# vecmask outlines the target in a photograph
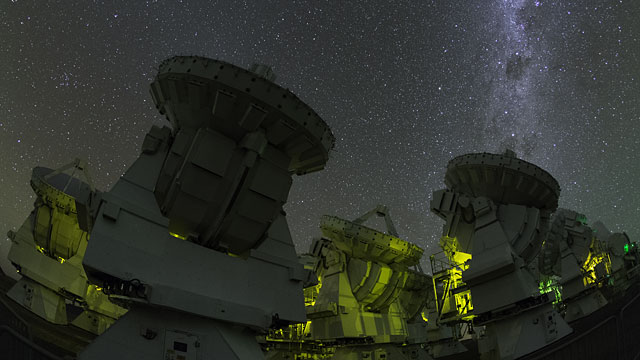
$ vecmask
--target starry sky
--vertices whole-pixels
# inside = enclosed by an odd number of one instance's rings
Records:
[[[600,218],[613,230],[626,231],[635,241],[640,239],[640,67],[640,2],[629,0],[552,1],[538,0],[400,1],[262,1],[196,1],[180,0],[132,1],[72,1],[0,0],[0,234],[19,227],[31,210],[34,198],[28,183],[33,166],[59,167],[77,157],[86,158],[98,189],[107,190],[137,157],[144,135],[151,126],[168,124],[154,107],[147,89],[161,60],[176,55],[199,55],[223,60],[245,67],[255,62],[271,65],[280,85],[290,89],[317,111],[332,129],[337,141],[326,170],[295,178],[286,209],[297,252],[306,252],[313,237],[319,236],[319,217],[327,213],[352,220],[378,204],[388,205],[400,236],[423,247],[427,255],[437,251],[442,222],[428,210],[431,191],[442,188],[447,162],[455,156],[471,152],[502,152],[506,147],[553,174],[562,186],[560,205],[585,213],[592,222]],[[10,241],[0,243],[0,256],[4,258]],[[370,224],[376,228],[383,225],[379,218]]]

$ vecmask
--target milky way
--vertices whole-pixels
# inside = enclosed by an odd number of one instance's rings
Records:
[[[421,246],[428,255],[436,251],[442,222],[428,211],[431,192],[444,186],[442,181],[447,162],[456,155],[480,151],[501,152],[508,147],[552,173],[562,186],[561,206],[572,208],[640,239],[640,166],[636,154],[640,153],[640,24],[640,2],[636,1],[422,1],[293,1],[274,4],[262,1],[58,1],[12,0],[0,4],[1,73],[0,100],[0,233],[19,226],[28,214],[34,199],[29,186],[30,169],[37,165],[57,167],[79,156],[87,158],[97,186],[106,191],[136,158],[145,132],[153,125],[166,124],[149,99],[148,86],[161,60],[176,55],[204,55],[247,67],[255,61],[272,65],[279,84],[289,88],[316,110],[332,128],[338,142],[325,171],[295,178],[286,209],[297,251],[304,252],[318,232],[320,215],[330,214],[352,219],[380,203],[389,206],[400,236]],[[7,240],[0,247],[0,255],[8,249]]]

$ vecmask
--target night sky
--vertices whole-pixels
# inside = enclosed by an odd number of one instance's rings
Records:
[[[39,165],[55,168],[79,156],[87,159],[97,187],[106,191],[137,157],[144,135],[152,125],[169,125],[154,107],[147,89],[161,60],[176,55],[198,55],[224,60],[246,68],[255,61],[271,65],[280,85],[292,90],[328,123],[338,141],[325,170],[295,178],[286,209],[297,252],[306,252],[312,238],[318,236],[320,215],[330,214],[353,219],[380,203],[388,205],[400,236],[424,248],[426,255],[437,251],[442,221],[428,211],[431,191],[442,188],[446,163],[455,156],[471,152],[503,152],[507,147],[553,174],[562,188],[560,205],[585,213],[592,222],[600,218],[613,230],[626,231],[635,241],[640,237],[640,1],[546,1],[542,0],[408,1],[94,1],[52,1],[0,0],[0,234],[19,227],[33,207],[34,196],[28,184],[32,168]],[[10,244],[6,239],[0,247],[3,259]]]

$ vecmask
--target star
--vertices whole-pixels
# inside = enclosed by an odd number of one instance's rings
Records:
[[[3,7],[0,26],[3,36],[0,97],[0,233],[19,227],[33,207],[33,193],[29,185],[30,170],[36,166],[58,167],[79,156],[86,159],[97,187],[107,191],[139,154],[143,138],[152,125],[167,125],[150,100],[148,87],[161,61],[175,55],[201,55],[248,67],[255,62],[271,65],[279,83],[311,106],[330,125],[338,142],[324,171],[295,177],[285,208],[291,232],[299,253],[305,252],[318,232],[320,218],[324,213],[353,220],[379,204],[387,205],[401,237],[425,249],[422,267],[429,270],[428,255],[438,251],[443,222],[428,210],[432,191],[442,188],[447,163],[455,156],[472,152],[502,152],[507,148],[550,172],[562,186],[560,205],[601,220],[615,231],[626,231],[632,239],[639,239],[640,167],[636,154],[640,153],[640,74],[637,15],[639,6],[633,2],[604,1],[589,7],[563,2],[513,0],[484,2],[358,2],[298,1],[275,5],[256,0],[235,2],[119,1],[87,5],[80,1],[38,2],[34,0],[13,0]],[[5,258],[8,242],[0,244],[0,258]],[[13,270],[7,262],[0,262],[5,270]]]

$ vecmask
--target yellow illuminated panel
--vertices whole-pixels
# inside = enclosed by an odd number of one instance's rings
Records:
[[[372,296],[373,295],[380,295],[389,282],[389,280],[392,274],[392,270],[388,267],[382,267],[381,270],[378,280],[371,291]]]
[[[601,243],[596,239],[594,239],[591,246],[591,250],[585,262],[582,267],[584,275],[584,284],[587,285],[592,284],[596,284],[598,281],[595,271],[596,266],[602,263],[604,264],[606,273],[611,275],[611,261],[609,255],[606,251],[601,250]]]
[[[304,296],[305,300],[305,305],[306,307],[313,306],[315,305],[316,299],[322,286],[321,280],[319,279],[317,285],[308,287],[303,289]]]
[[[462,268],[462,270],[466,270],[468,268],[468,264],[466,264],[467,261],[471,259],[471,254],[466,253],[458,251],[458,252],[453,253],[451,254],[452,258],[451,259],[454,263]]]
[[[453,237],[444,236],[440,239],[440,243],[447,260],[438,260],[432,257],[432,265],[439,268],[431,270],[439,274],[433,278],[436,297],[436,304],[440,320],[449,321],[469,320],[473,319],[473,306],[470,291],[467,289],[463,290],[464,284],[462,280],[462,274],[469,266],[468,261],[472,258],[471,254],[460,251],[457,239]]]
[[[177,233],[169,232],[170,235],[174,237],[182,240],[186,240],[186,237],[178,234]]]
[[[471,297],[470,290],[465,291],[454,295],[455,297],[457,309],[459,315],[464,315],[469,313],[473,310],[473,306],[471,301]]]
[[[45,255],[49,256],[44,248],[40,246],[36,245],[36,247],[37,251]],[[54,258],[62,264],[63,263],[67,260],[63,258],[58,256],[54,256]]]
[[[424,309],[421,313],[421,315],[422,319],[426,322],[430,321],[429,320],[426,314],[425,313]]]
[[[467,267],[466,262],[471,259],[471,254],[463,252],[456,237],[443,236],[440,240],[440,245],[447,257],[454,266],[458,266],[463,272]]]

